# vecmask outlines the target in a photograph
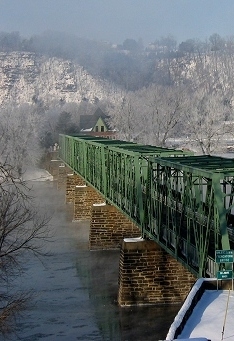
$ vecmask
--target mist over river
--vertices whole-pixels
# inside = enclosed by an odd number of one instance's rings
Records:
[[[12,340],[17,340],[17,336],[26,341],[70,341],[81,340],[86,341],[90,340],[155,341],[165,338],[170,325],[181,306],[169,306],[126,307],[122,308],[117,305],[119,250],[101,251],[88,251],[89,222],[72,222],[72,204],[65,204],[65,191],[57,190],[55,182],[47,181],[43,182],[31,181],[30,183],[33,187],[33,193],[39,210],[49,212],[52,216],[49,227],[53,235],[46,247],[50,252],[49,256],[44,257],[42,262],[33,256],[25,260],[24,267],[25,272],[18,280],[18,285],[23,289],[34,291],[32,302],[18,321],[17,328],[17,335],[12,335]]]

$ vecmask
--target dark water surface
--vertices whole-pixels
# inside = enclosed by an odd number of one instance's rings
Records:
[[[33,302],[20,319],[17,328],[17,334],[23,341],[55,341],[60,340],[64,341],[87,340],[155,341],[165,338],[169,327],[180,307],[176,306],[170,307],[166,306],[130,307],[122,308],[117,305],[119,251],[89,251],[88,242],[89,226],[88,222],[72,223],[72,204],[65,204],[65,192],[57,189],[54,182],[33,182],[34,191],[38,204],[38,210],[50,212],[52,216],[50,228],[53,232],[53,241],[48,244],[47,249],[52,253],[43,259],[43,263],[35,257],[26,260],[24,268],[25,273],[19,280],[22,289],[31,289],[35,291]],[[18,340],[15,334],[12,339]]]

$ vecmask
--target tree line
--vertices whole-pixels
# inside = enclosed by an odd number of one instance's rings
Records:
[[[233,139],[233,109],[231,105],[223,101],[222,93],[205,91],[204,89],[198,89],[192,93],[186,86],[167,86],[151,85],[150,87],[142,89],[136,92],[128,93],[114,108],[110,110],[111,122],[113,128],[117,129],[119,138],[125,140],[164,147],[183,148],[189,149],[199,154],[214,154],[225,150],[226,143],[225,138],[229,139]]]

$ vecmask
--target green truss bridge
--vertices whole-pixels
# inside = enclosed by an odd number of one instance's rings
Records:
[[[184,151],[137,144],[129,142],[81,135],[77,136],[60,135],[60,144],[59,156],[62,161],[105,197],[106,201],[120,210],[140,228],[142,237],[153,240],[180,262],[190,271],[198,277],[215,276],[216,271],[215,256],[215,250],[228,250],[233,249],[234,241],[234,212],[233,208],[234,184],[234,160],[215,156],[195,156],[188,152]],[[231,265],[226,264],[226,269]]]

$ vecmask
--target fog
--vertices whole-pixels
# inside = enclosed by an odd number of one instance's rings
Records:
[[[1,11],[0,12],[0,31],[19,31],[22,35],[29,36],[41,33],[48,30],[63,31],[69,33],[73,33],[80,37],[116,43],[121,43],[127,38],[137,39],[141,38],[145,45],[163,36],[173,35],[179,42],[191,38],[207,39],[212,33],[217,33],[223,36],[234,35],[234,24],[232,16],[234,9],[234,4],[233,0],[227,0],[223,2],[219,0],[121,0],[35,0],[0,0]]]

